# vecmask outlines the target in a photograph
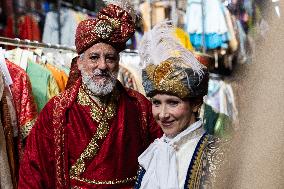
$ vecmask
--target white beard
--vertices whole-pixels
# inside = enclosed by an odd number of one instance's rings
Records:
[[[99,80],[101,81],[94,81],[93,77],[96,76],[103,74],[101,73],[103,72],[99,69],[95,69],[91,77],[85,72],[82,70],[81,69],[82,80],[83,82],[92,93],[97,96],[104,96],[112,92],[113,89],[116,83],[117,73],[115,74],[109,72],[105,73],[111,77],[104,79]]]

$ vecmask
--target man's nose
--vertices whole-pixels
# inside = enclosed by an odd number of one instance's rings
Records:
[[[97,68],[101,70],[103,70],[107,69],[107,66],[106,61],[104,57],[100,58],[100,59],[98,63],[98,67]]]

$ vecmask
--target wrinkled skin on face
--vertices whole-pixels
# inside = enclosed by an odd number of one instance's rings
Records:
[[[113,89],[115,85],[119,67],[119,55],[117,51],[110,45],[105,43],[97,43],[85,51],[80,57],[77,62],[79,70],[81,71],[83,83],[94,93],[94,95],[100,96],[104,96],[110,93]]]

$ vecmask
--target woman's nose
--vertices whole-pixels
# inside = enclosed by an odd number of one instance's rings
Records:
[[[169,118],[170,115],[169,114],[166,107],[164,106],[162,106],[160,111],[159,116],[160,120],[164,120]]]

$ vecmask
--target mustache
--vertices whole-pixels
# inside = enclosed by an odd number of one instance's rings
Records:
[[[92,73],[93,76],[106,76],[110,77],[111,75],[112,74],[108,71],[104,71],[99,69],[95,69]]]
[[[113,73],[107,70],[105,70],[95,69],[92,73],[93,78],[95,76],[101,76],[105,77],[116,78],[116,75]]]

